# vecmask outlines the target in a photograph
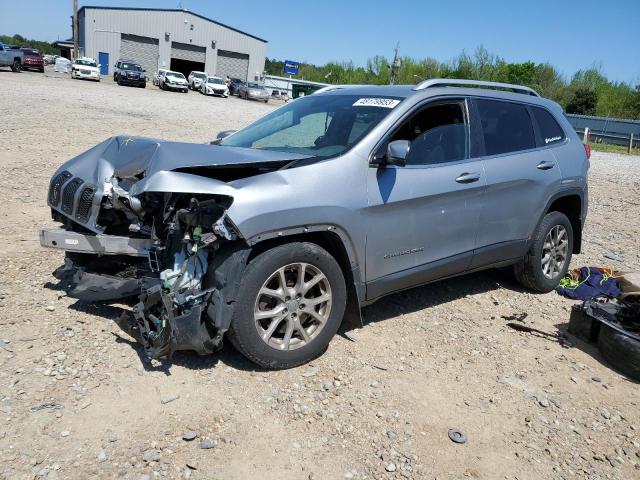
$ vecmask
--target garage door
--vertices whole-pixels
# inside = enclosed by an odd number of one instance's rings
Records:
[[[176,42],[172,42],[171,57],[172,58],[194,62],[202,63],[206,63],[206,48],[194,45],[180,43]]]
[[[121,34],[121,41],[120,58],[126,60],[138,63],[146,70],[147,76],[151,77],[158,68],[159,52],[159,44],[158,39],[127,34]]]
[[[249,62],[249,55],[234,52],[219,50],[217,60],[216,74],[223,77],[227,75],[232,78],[238,78],[243,81],[247,81]]]

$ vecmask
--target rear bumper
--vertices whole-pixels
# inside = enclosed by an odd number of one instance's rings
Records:
[[[136,238],[108,235],[87,235],[75,232],[68,231],[61,228],[41,229],[39,233],[41,246],[71,252],[101,255],[127,255],[139,257],[147,257],[152,244],[150,239]]]

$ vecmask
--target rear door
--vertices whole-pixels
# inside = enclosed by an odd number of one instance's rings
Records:
[[[371,167],[368,173],[368,191],[366,262],[367,298],[373,299],[392,291],[398,290],[464,271],[471,261],[482,203],[482,197],[485,181],[482,161],[470,157],[470,133],[467,104],[464,99],[453,98],[431,102],[418,108],[376,149],[376,155],[383,155],[390,140],[411,140],[411,146],[406,166],[402,167],[391,166]]]
[[[473,116],[481,126],[484,155],[482,159],[486,176],[486,188],[483,207],[479,224],[476,250],[471,267],[475,268],[500,261],[518,258],[526,252],[527,242],[541,216],[549,198],[559,189],[562,179],[560,169],[552,149],[553,144],[559,139],[548,139],[548,145],[541,145],[539,131],[534,123],[531,108],[527,104],[487,98],[473,98],[471,107]]]

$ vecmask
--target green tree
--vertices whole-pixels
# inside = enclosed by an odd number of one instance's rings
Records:
[[[587,115],[595,115],[598,98],[596,91],[588,88],[581,87],[576,89],[566,108],[567,113]]]

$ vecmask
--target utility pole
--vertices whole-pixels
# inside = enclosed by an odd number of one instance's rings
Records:
[[[72,60],[77,59],[79,55],[78,54],[78,5],[77,0],[74,0],[73,5],[73,39],[74,45],[73,56]]]
[[[398,57],[399,43],[395,46],[394,53],[394,57],[392,63],[390,67],[390,85],[394,85],[396,81],[397,71],[398,70],[400,65],[399,64],[400,62]]]

